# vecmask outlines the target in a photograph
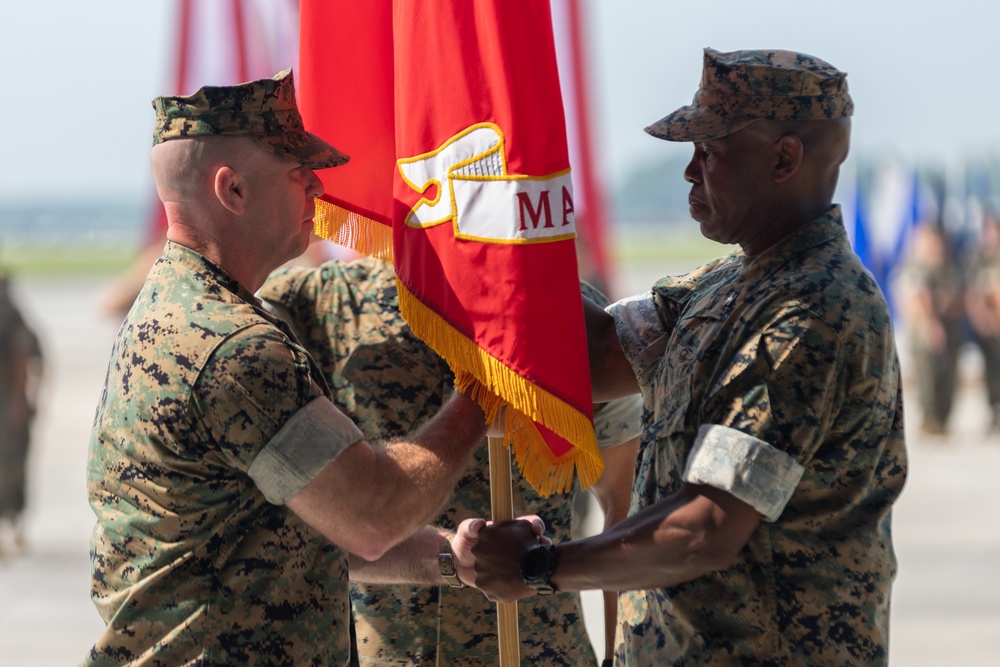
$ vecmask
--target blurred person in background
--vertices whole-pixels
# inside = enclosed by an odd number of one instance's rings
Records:
[[[43,364],[42,351],[38,336],[25,320],[11,292],[11,285],[7,275],[0,275],[0,555],[6,550],[4,529],[9,527],[14,549],[24,548],[23,515],[26,502],[28,457],[31,440],[31,427],[37,406],[37,399]]]
[[[989,427],[990,432],[1000,432],[1000,223],[994,210],[990,210],[985,214],[978,243],[974,247],[967,263],[965,300],[966,310],[973,340],[981,351],[984,363],[984,382],[991,413]]]
[[[167,239],[165,218],[162,229],[157,221],[155,228],[150,233],[150,237],[140,247],[125,269],[100,289],[96,297],[96,307],[102,316],[119,319],[124,317],[142,288],[149,271],[162,254]]]
[[[909,252],[897,279],[900,302],[909,344],[912,367],[921,413],[920,428],[925,433],[933,435],[945,434],[954,402],[958,373],[958,357],[962,342],[963,306],[963,279],[961,271],[951,254],[948,240],[942,227],[933,220],[917,226],[913,233]]]

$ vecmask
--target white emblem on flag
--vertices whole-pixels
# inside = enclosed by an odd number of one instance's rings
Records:
[[[481,123],[472,126],[448,140],[435,151],[398,161],[397,165],[407,185],[421,194],[436,184],[437,190],[434,200],[423,198],[412,208],[405,221],[409,226],[428,227],[453,221],[456,238],[493,243],[525,243],[554,241],[575,237],[575,226],[570,169],[543,176],[515,175],[508,174],[502,134],[499,127],[491,123]]]

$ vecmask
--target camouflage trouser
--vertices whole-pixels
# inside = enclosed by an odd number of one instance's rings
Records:
[[[930,350],[915,336],[911,341],[911,353],[919,403],[924,421],[936,424],[942,427],[946,425],[952,409],[956,388],[958,365],[959,337],[956,326],[956,331],[946,331],[946,342],[942,350]]]
[[[983,355],[984,365],[984,379],[988,401],[994,409],[1000,406],[1000,336],[990,336],[986,337],[975,337],[975,341]]]
[[[9,428],[7,424],[0,426],[0,518],[19,516],[25,507],[26,485],[26,469],[29,440],[29,431],[27,426],[20,428]]]

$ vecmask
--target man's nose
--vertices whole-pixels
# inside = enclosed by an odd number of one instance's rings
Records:
[[[314,198],[322,195],[325,189],[322,182],[313,170],[310,170],[309,174],[310,180],[307,191],[307,195]]]
[[[683,173],[683,177],[686,182],[694,184],[700,182],[700,170],[699,170],[695,159],[692,159],[685,168]]]

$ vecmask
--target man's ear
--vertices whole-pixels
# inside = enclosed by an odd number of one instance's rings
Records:
[[[246,212],[246,197],[245,186],[241,174],[227,166],[222,166],[217,171],[215,176],[214,187],[215,196],[226,209],[236,215],[241,215]]]
[[[777,157],[774,170],[774,179],[776,183],[782,183],[788,181],[801,167],[804,157],[804,147],[802,141],[797,135],[789,133],[781,136],[775,144]]]

